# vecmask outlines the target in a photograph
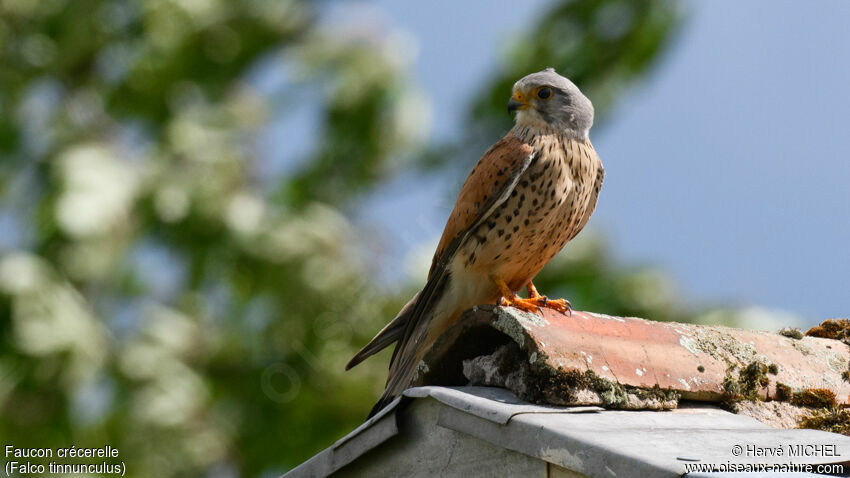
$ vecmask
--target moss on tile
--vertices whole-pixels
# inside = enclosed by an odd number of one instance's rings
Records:
[[[737,410],[736,403],[744,400],[755,401],[761,401],[763,399],[759,392],[765,390],[770,381],[766,374],[771,373],[778,373],[778,369],[761,361],[756,360],[749,363],[743,367],[732,365],[728,368],[724,380],[724,393],[720,403],[733,411]]]
[[[561,367],[554,369],[539,360],[532,368],[525,394],[521,398],[532,402],[568,405],[573,404],[599,405],[613,409],[675,409],[681,394],[673,390],[658,387],[644,388],[628,386],[598,375],[592,371],[567,370]]]
[[[832,408],[838,406],[835,393],[827,389],[818,388],[816,389],[805,389],[794,393],[790,403],[795,405],[813,408]]]
[[[770,371],[770,366],[762,362],[757,361],[753,361],[741,370],[738,379],[743,397],[750,400],[760,400],[759,391],[767,387],[769,383],[769,379],[766,374]]]
[[[814,337],[827,338],[841,341],[850,346],[850,319],[844,318],[842,319],[828,319],[824,321],[819,325],[814,327],[807,331],[805,335]]]
[[[800,419],[799,424],[799,428],[813,429],[826,431],[850,436],[850,409],[835,406],[830,408],[822,408],[814,410]]]
[[[786,384],[777,381],[776,386],[776,392],[774,400],[784,402],[790,402],[793,397],[793,388]]]
[[[798,340],[803,338],[803,334],[798,328],[792,327],[785,327],[780,329],[778,333],[783,336]]]

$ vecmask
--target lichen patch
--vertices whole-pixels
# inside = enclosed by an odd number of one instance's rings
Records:
[[[593,312],[584,312],[585,314],[590,315],[594,317],[621,322],[626,322],[626,320],[620,317],[611,316],[611,315],[604,314]]]
[[[429,367],[424,361],[420,361],[417,365],[414,371],[413,376],[413,381],[418,380],[419,376],[427,374],[429,371]]]
[[[524,347],[525,343],[525,332],[522,326],[510,314],[500,307],[494,309],[497,318],[493,321],[493,327],[508,336],[521,347]]]
[[[686,335],[681,335],[679,342],[681,346],[682,346],[695,356],[699,356],[700,349],[697,346],[696,341],[692,338]]]

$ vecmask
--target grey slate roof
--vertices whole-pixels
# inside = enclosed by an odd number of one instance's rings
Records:
[[[430,386],[410,389],[390,406],[346,436],[284,476],[293,478],[325,476],[359,466],[357,462],[383,459],[376,452],[397,440],[422,440],[421,453],[429,455],[421,459],[412,456],[408,476],[430,476],[414,472],[419,468],[426,468],[431,460],[451,462],[452,456],[442,457],[448,445],[437,442],[436,448],[429,449],[422,438],[435,431],[451,431],[459,436],[472,437],[488,447],[494,446],[559,467],[591,477],[677,477],[685,474],[685,463],[850,463],[850,437],[813,430],[781,430],[771,428],[751,418],[733,414],[710,405],[681,403],[678,409],[668,412],[603,410],[597,407],[564,407],[533,405],[522,401],[505,389],[482,387],[440,387]],[[838,456],[762,457],[733,456],[733,446],[780,447],[798,445],[828,445],[827,450],[834,448]],[[762,474],[743,475],[692,473],[687,478],[729,476],[767,476]],[[431,405],[437,412],[429,414],[416,404]],[[416,420],[399,420],[405,414],[417,415]],[[815,476],[805,474],[787,475],[781,476]],[[445,476],[452,476],[447,465]],[[419,451],[415,445],[407,450]],[[462,476],[471,477],[467,469]],[[364,458],[373,448],[377,451]],[[455,459],[462,460],[460,453]]]

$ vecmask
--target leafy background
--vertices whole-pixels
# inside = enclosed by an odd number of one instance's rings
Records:
[[[116,446],[131,476],[278,476],[358,425],[382,388],[388,356],[386,352],[345,374],[344,364],[422,284],[410,278],[400,287],[385,287],[372,279],[383,256],[371,233],[350,220],[362,197],[402,171],[461,178],[484,149],[511,126],[503,108],[514,80],[550,65],[575,81],[594,101],[601,124],[628,86],[648,72],[675,38],[683,14],[675,3],[586,0],[552,2],[493,69],[490,82],[468,105],[468,129],[450,143],[429,143],[422,133],[425,107],[397,37],[355,26],[325,25],[320,14],[325,3],[300,0],[42,0],[1,0],[0,15],[0,437],[18,447]],[[746,312],[682,305],[671,280],[655,269],[612,263],[603,237],[586,232],[541,273],[538,285],[552,295],[565,295],[585,309],[671,320],[736,324]],[[318,107],[317,139],[285,170],[271,170],[263,160],[263,128],[307,103]]]

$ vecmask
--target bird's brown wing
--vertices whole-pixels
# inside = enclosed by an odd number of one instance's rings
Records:
[[[373,409],[370,416],[375,414],[408,386],[424,348],[430,345],[422,343],[428,334],[433,315],[450,279],[447,269],[455,253],[473,231],[491,215],[510,195],[522,175],[535,158],[533,148],[510,133],[486,152],[473,169],[463,186],[446,226],[433,260],[426,285],[420,293],[406,322],[404,330],[393,353],[385,392]]]
[[[446,225],[434,256],[429,274],[429,278],[440,264],[444,265],[453,241],[459,240],[463,234],[484,220],[504,201],[514,188],[521,174],[527,169],[531,162],[533,150],[531,146],[517,138],[509,132],[504,138],[492,146],[482,157],[469,174],[460,192]]]

